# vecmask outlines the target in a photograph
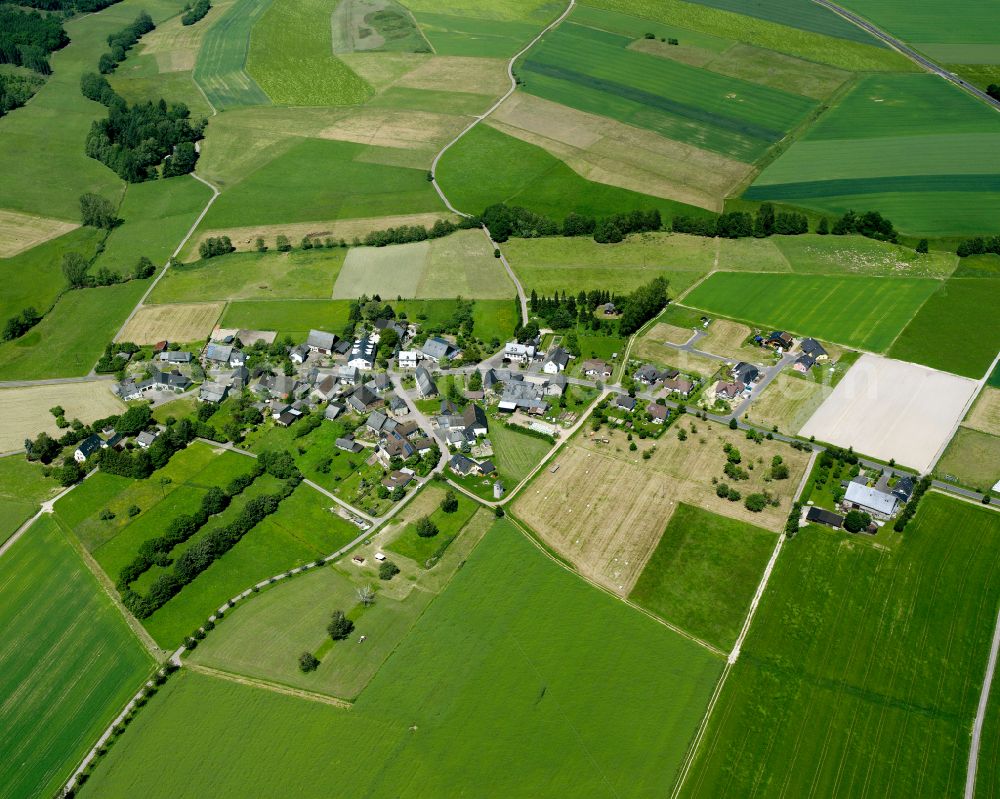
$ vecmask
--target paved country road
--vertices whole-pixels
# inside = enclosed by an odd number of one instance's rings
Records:
[[[927,70],[947,80],[996,109],[1000,111],[1000,102],[966,81],[941,67],[902,42],[886,33],[860,16],[828,0],[813,0],[818,4],[829,9],[853,24],[874,36]]]

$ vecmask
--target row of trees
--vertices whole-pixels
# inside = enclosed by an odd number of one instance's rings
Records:
[[[110,50],[100,56],[98,67],[101,74],[111,74],[116,68],[118,63],[124,61],[129,50],[138,42],[142,35],[155,29],[155,25],[147,12],[142,11],[132,23],[107,37],[107,42]]]
[[[233,479],[225,490],[213,485],[203,496],[199,510],[189,515],[183,514],[172,519],[162,535],[147,539],[140,544],[135,558],[121,569],[117,583],[118,592],[124,593],[131,584],[154,565],[165,567],[172,563],[169,553],[178,545],[188,540],[206,524],[211,517],[219,514],[229,507],[231,501],[253,483],[265,471],[261,464],[254,462],[250,471]]]
[[[194,24],[206,16],[211,7],[210,0],[197,0],[193,5],[187,4],[185,12],[182,16],[181,21],[183,26],[189,26]]]
[[[8,5],[0,5],[0,64],[10,64],[27,68],[45,76],[51,73],[48,57],[50,53],[60,49],[70,42],[63,26],[60,17],[56,15],[43,15],[35,11],[23,11]]]
[[[1000,236],[993,236],[991,237],[978,237],[960,242],[957,248],[956,252],[959,257],[967,257],[971,255],[992,254],[1000,255]]]
[[[41,321],[42,317],[33,306],[29,306],[20,313],[7,320],[3,330],[2,337],[4,341],[8,341],[18,338],[26,333]]]
[[[413,242],[439,238],[449,235],[460,229],[469,229],[477,226],[477,221],[473,218],[464,218],[457,224],[449,220],[439,219],[429,228],[421,225],[411,225],[368,232],[361,242],[366,246],[382,247],[387,245]]]
[[[231,242],[230,237],[224,235],[219,237],[209,237],[202,241],[199,246],[199,254],[202,259],[206,259],[234,252],[235,248]]]
[[[599,243],[614,243],[622,241],[625,236],[632,233],[662,230],[662,219],[658,210],[644,211],[640,210],[599,218],[573,213],[569,214],[561,223],[521,207],[499,203],[486,208],[479,220],[472,219],[466,220],[466,224],[473,225],[481,222],[486,225],[495,241],[503,242],[512,237],[523,238],[533,238],[561,235],[571,237],[590,235]]]

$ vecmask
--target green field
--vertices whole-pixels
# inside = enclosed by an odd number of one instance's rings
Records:
[[[854,235],[846,236],[824,236],[809,234],[793,236],[774,236],[768,239],[788,262],[794,272],[809,274],[853,274],[892,277],[947,277],[954,271],[958,260],[954,253],[933,250],[926,254],[918,254],[911,248]],[[734,242],[737,246],[745,241],[759,241],[739,239]]]
[[[268,298],[329,299],[347,251],[337,248],[333,249],[295,250],[285,253],[274,251],[263,253],[238,253],[171,267],[149,298],[149,303],[195,302],[217,300],[264,300]]]
[[[40,502],[50,498],[59,488],[55,481],[43,475],[41,466],[36,463],[30,463],[20,454],[0,458],[0,544],[7,540],[20,526],[38,511]]]
[[[934,468],[935,473],[940,476],[953,479],[966,486],[987,491],[1000,480],[1000,437],[977,430],[960,426]]]
[[[776,542],[776,536],[767,530],[733,519],[728,519],[690,505],[680,504],[670,519],[666,529],[628,598],[695,636],[724,650],[730,649],[736,640],[748,611],[750,603]]]
[[[678,214],[705,215],[705,210],[669,200],[586,180],[544,149],[512,137],[486,125],[479,125],[450,149],[441,160],[437,174],[439,183],[454,205],[461,210],[478,213],[491,204],[502,202],[523,207],[561,221],[570,211],[596,217],[638,209],[646,210],[657,208],[666,218]]]
[[[385,165],[367,160],[380,148],[345,142],[311,139],[304,139],[228,188],[211,208],[202,225],[203,229],[384,216],[391,215],[443,211],[441,202],[428,181],[424,170]]]
[[[349,712],[195,674],[184,674],[157,697],[97,770],[82,796],[144,795],[152,799],[183,793],[191,774],[210,767],[217,795],[326,794],[381,796],[449,796],[480,793],[485,785],[497,796],[522,795],[527,784],[533,796],[644,796],[661,792],[669,782],[700,719],[722,665],[707,652],[559,568],[506,522],[498,522],[384,665]],[[237,755],[220,759],[216,743],[237,723],[244,731]]]
[[[630,37],[574,23],[572,17],[531,50],[519,70],[527,91],[549,100],[654,131],[666,137],[752,163],[789,130],[805,119],[817,104],[801,96],[629,49]]]
[[[928,74],[865,77],[820,121],[761,173],[744,197],[760,200],[783,200],[836,215],[847,208],[881,210],[903,231],[914,234],[953,235],[991,231],[1000,201],[1000,170],[993,155],[1000,141],[994,113],[987,106],[948,83]]]
[[[712,313],[775,328],[786,328],[795,333],[849,346],[876,351],[884,351],[939,285],[938,281],[913,278],[883,279],[875,277],[796,274],[765,274],[718,272],[711,275],[683,298],[686,305]]]
[[[488,435],[494,447],[494,461],[502,480],[507,488],[511,488],[525,478],[551,448],[551,444],[546,440],[537,438],[506,426],[501,420],[490,422]],[[581,340],[581,348],[585,346],[585,342]]]
[[[440,13],[440,5],[433,11],[416,11],[415,17],[420,29],[437,54],[445,56],[464,56],[496,58],[507,58],[514,55],[542,29],[545,25],[522,21],[490,19],[479,16],[463,16],[455,14]]]
[[[635,15],[658,23],[686,28],[692,31],[744,42],[808,60],[852,71],[914,71],[913,63],[889,49],[877,46],[873,39],[866,43],[849,41],[775,23],[766,19],[723,10],[681,0],[588,0],[587,5]],[[794,4],[777,1],[767,3],[771,8],[778,7],[783,17],[793,13],[795,20],[802,20],[805,3],[795,0]],[[754,2],[755,9],[763,9],[765,4]]]
[[[246,62],[246,70],[274,103],[283,105],[316,106],[356,105],[372,97],[372,88],[333,54],[331,15],[337,4],[336,0],[272,0],[270,5],[253,27]]]
[[[975,796],[979,799],[996,799],[1000,794],[1000,683],[994,679],[984,724],[978,763]]]
[[[0,321],[5,321],[30,306],[43,313],[53,304],[66,284],[61,268],[63,254],[71,252],[79,253],[88,258],[93,257],[98,245],[104,237],[104,232],[91,228],[79,228],[64,235],[38,245],[11,258],[0,259],[0,274],[4,287],[0,300]]]
[[[37,326],[20,338],[0,345],[0,380],[27,380],[48,378],[84,376],[90,372],[106,346],[112,339],[149,285],[149,280],[135,280],[119,285],[70,291],[62,295],[54,307]]]
[[[1000,514],[930,492],[903,536],[891,534],[886,548],[820,527],[807,527],[783,548],[738,662],[723,689],[682,796],[960,796],[964,785],[969,738],[1000,598]]]
[[[415,524],[407,524],[399,534],[384,547],[391,552],[411,560],[422,568],[431,558],[444,552],[450,545],[480,507],[475,501],[458,492],[454,492],[459,506],[454,512],[447,513],[437,506],[428,516],[438,528],[438,534],[427,539],[417,534]]]
[[[268,104],[269,98],[246,70],[252,28],[264,15],[272,0],[236,0],[222,17],[216,20],[205,36],[195,67],[193,76],[212,105],[218,110]]]
[[[103,730],[152,671],[152,662],[54,520],[45,516],[0,559],[0,630],[5,644],[0,649],[0,726],[5,731],[0,741],[0,797],[48,797],[54,794]]]
[[[849,40],[869,45],[876,44],[876,40],[868,34],[839,16],[808,0],[694,0],[699,4],[752,17],[812,32]]]
[[[1000,351],[1000,325],[983,322],[983,309],[1000,307],[1000,279],[951,278],[941,285],[913,318],[893,344],[888,353],[891,357],[915,362],[976,379],[983,377]],[[952,342],[963,342],[959,347],[952,346]]]
[[[439,239],[384,247],[358,247],[350,250],[333,290],[333,297],[344,299],[377,294],[383,297],[468,298],[504,298],[513,296],[515,289],[501,263],[493,256],[493,249],[480,230],[464,230]]]

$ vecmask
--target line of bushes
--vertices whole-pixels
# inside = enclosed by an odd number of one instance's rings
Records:
[[[155,29],[155,25],[147,12],[142,11],[132,23],[107,37],[107,42],[110,50],[100,56],[98,68],[102,74],[110,74],[117,68],[117,64],[125,60],[128,52],[139,40],[142,35]]]
[[[956,254],[960,257],[967,257],[971,255],[993,254],[1000,255],[1000,236],[993,236],[991,237],[977,237],[960,242],[956,250]]]
[[[905,507],[899,514],[895,520],[893,528],[896,532],[902,532],[916,513],[920,501],[922,497],[931,486],[933,480],[928,476],[924,476],[918,483]]]
[[[224,235],[219,237],[209,237],[202,241],[199,246],[199,254],[202,259],[206,259],[234,252],[235,248],[232,244],[230,237]]]
[[[548,442],[550,444],[555,444],[556,440],[553,436],[516,423],[508,422],[506,425],[507,428],[528,436]]]
[[[18,338],[26,333],[41,321],[42,317],[34,307],[29,306],[20,313],[9,319],[6,323],[3,330],[2,337],[4,341],[8,341]]]
[[[194,24],[206,16],[211,7],[209,0],[198,0],[192,5],[188,4],[184,13],[181,18],[181,22],[183,26],[189,26]]]
[[[124,593],[130,585],[154,565],[166,567],[172,562],[168,554],[175,546],[186,541],[205,525],[211,517],[219,514],[229,507],[231,501],[253,483],[264,471],[264,466],[255,460],[250,471],[233,479],[225,489],[214,486],[202,497],[201,506],[197,512],[191,515],[181,515],[170,521],[163,535],[147,539],[139,547],[136,557],[119,571],[117,586],[119,592]]]
[[[126,589],[122,595],[123,604],[138,618],[146,618],[169,601],[186,585],[239,542],[245,535],[268,516],[276,512],[281,502],[290,495],[301,481],[301,474],[297,474],[285,480],[279,492],[254,498],[248,501],[237,518],[228,525],[211,531],[182,553],[174,563],[172,570],[160,576],[153,584],[145,598],[131,589]]]

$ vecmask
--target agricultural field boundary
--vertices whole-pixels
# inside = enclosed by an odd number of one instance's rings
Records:
[[[994,677],[1000,646],[1000,612],[998,612],[992,640],[990,653],[972,732],[965,790],[965,799],[974,799],[982,729],[988,706],[989,698]]]
[[[987,384],[988,380],[1000,363],[1000,354],[999,352],[994,360],[983,376],[978,382],[977,388],[969,399],[965,406],[959,419],[955,422],[949,435],[932,460],[929,471],[933,471],[950,443],[957,433],[959,428]]]
[[[238,674],[198,664],[187,662],[186,667],[193,671],[224,680],[281,694],[330,705],[343,709],[348,709],[352,707],[352,703],[342,699],[301,689],[294,688],[270,681]]]

